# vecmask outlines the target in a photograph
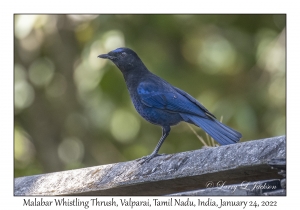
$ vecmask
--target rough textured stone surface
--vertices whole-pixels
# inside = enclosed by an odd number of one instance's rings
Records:
[[[208,182],[226,181],[226,185],[235,184],[239,184],[245,181],[252,181],[275,179],[283,178],[278,174],[276,169],[272,169],[267,163],[274,159],[286,159],[286,139],[285,135],[266,139],[249,141],[232,145],[223,146],[160,156],[153,159],[150,162],[140,165],[136,160],[73,170],[51,173],[25,177],[15,178],[14,194],[17,195],[162,195],[198,189],[205,189]]]

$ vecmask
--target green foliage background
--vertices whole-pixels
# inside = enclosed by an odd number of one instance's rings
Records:
[[[161,136],[161,128],[147,122],[138,115],[132,106],[121,72],[112,64],[96,56],[122,46],[133,48],[151,71],[195,97],[203,104],[218,118],[244,135],[241,142],[285,134],[286,122],[285,114],[286,106],[285,94],[286,58],[286,15],[268,15],[15,15],[14,48],[14,114],[15,144],[14,159],[15,177],[51,172],[131,160],[151,153]],[[173,153],[198,149],[204,146],[186,123],[182,123],[172,128],[171,133],[161,148],[160,153]],[[197,127],[193,127],[199,135],[206,139],[205,133]]]

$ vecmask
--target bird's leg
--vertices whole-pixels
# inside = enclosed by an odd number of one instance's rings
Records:
[[[159,141],[154,150],[150,155],[142,157],[143,158],[138,159],[138,162],[142,163],[141,164],[145,162],[149,162],[150,160],[156,156],[159,156],[158,152],[164,141],[169,134],[170,130],[171,130],[170,126],[164,126],[162,129],[162,135]]]

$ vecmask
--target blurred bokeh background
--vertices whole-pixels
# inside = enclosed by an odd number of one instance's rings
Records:
[[[138,115],[131,102],[121,74],[115,66],[106,60],[98,59],[97,55],[108,52],[116,48],[125,46],[134,49],[151,71],[183,90],[191,94],[210,110],[217,118],[243,134],[242,142],[286,134],[286,48],[286,15],[267,15],[15,15],[14,50],[14,157],[15,177],[72,169],[135,159],[151,153],[156,145],[161,135],[161,128],[147,122]],[[186,123],[181,123],[174,127],[160,150],[160,153],[173,153],[198,149],[204,146]],[[205,133],[199,128],[192,126],[198,135],[206,139]]]

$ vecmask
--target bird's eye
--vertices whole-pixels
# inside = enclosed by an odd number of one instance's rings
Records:
[[[125,57],[127,55],[126,52],[122,52],[121,55],[123,57]]]

